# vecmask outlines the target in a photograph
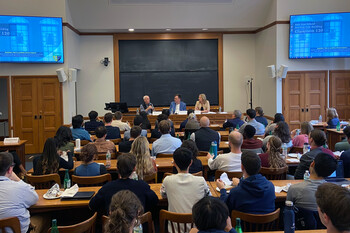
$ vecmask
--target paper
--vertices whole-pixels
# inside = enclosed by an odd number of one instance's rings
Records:
[[[220,179],[221,180],[225,183],[225,186],[231,186],[232,184],[232,182],[228,177],[226,172],[225,172],[221,174]]]
[[[296,153],[289,153],[288,156],[292,158],[297,158],[298,156],[298,154]]]
[[[77,184],[76,184],[70,188],[65,190],[62,194],[61,197],[73,197],[79,190],[79,188]]]
[[[291,185],[291,183],[289,183],[284,186],[275,186],[275,193],[280,193],[281,191],[288,192],[288,190]]]
[[[275,193],[280,193],[283,189],[283,187],[277,186],[275,186]]]
[[[55,184],[44,194],[44,198],[49,199],[54,199],[60,196],[60,194],[61,194],[59,185],[57,183]]]
[[[339,156],[345,151],[336,151],[332,153],[335,154],[333,155]]]
[[[297,159],[291,158],[293,159],[286,159],[287,161],[292,162],[299,162],[299,160]]]

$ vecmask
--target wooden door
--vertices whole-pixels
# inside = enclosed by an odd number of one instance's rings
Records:
[[[330,71],[330,107],[334,107],[337,111],[340,119],[342,120],[346,120],[346,121],[350,120],[350,72],[349,70],[347,71]]]
[[[54,136],[57,129],[62,123],[62,111],[61,86],[56,76],[40,77],[14,77],[13,88],[13,101],[14,123],[14,135],[29,141],[26,144],[26,153],[30,154],[33,153],[39,153],[42,151],[46,138]]]
[[[324,120],[325,119],[326,101],[327,97],[326,82],[326,71],[293,71],[288,73],[286,79],[284,79],[282,84],[283,92],[283,112],[286,121],[289,125],[291,130],[296,128],[300,128],[300,124],[304,121],[317,120],[321,114]]]

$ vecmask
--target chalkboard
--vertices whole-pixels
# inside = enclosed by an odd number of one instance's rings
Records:
[[[138,106],[143,102],[142,97],[147,94],[151,97],[151,102],[156,106],[168,106],[173,99],[175,94],[178,93],[182,95],[182,100],[189,105],[194,105],[200,93],[205,93],[211,105],[218,105],[218,39],[196,39],[194,40],[119,40],[119,65],[120,97],[120,102],[127,102],[128,106],[134,107]]]

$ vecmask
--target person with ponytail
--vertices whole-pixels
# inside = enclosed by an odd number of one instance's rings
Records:
[[[268,141],[267,144],[267,153],[259,154],[259,156],[261,160],[261,167],[274,168],[279,168],[287,166],[285,161],[281,156],[280,152],[281,150],[282,142],[280,138],[276,136],[271,136]]]
[[[140,180],[143,180],[145,176],[152,175],[157,172],[157,169],[155,161],[150,157],[149,143],[146,137],[142,136],[138,136],[133,142],[131,148],[130,153],[136,156],[136,172]]]
[[[139,224],[138,218],[143,212],[143,207],[140,201],[136,195],[132,192],[128,190],[123,190],[113,195],[110,206],[109,215],[109,220],[105,227],[105,233],[133,233],[133,228]]]
[[[72,152],[64,153],[63,152],[59,150],[58,152],[57,148],[57,144],[55,139],[53,138],[48,138],[45,143],[42,155],[35,158],[34,157],[33,164],[34,171],[33,175],[41,175],[57,173],[60,168],[71,169],[72,169],[74,165],[73,163]]]

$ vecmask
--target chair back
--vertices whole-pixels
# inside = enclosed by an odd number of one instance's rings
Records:
[[[150,184],[151,183],[157,183],[157,172],[155,172],[155,173],[151,175],[147,175],[143,177],[143,179],[146,183]]]
[[[172,158],[173,156],[173,154],[158,153],[156,156],[158,158]]]
[[[221,174],[225,172],[227,173],[229,179],[231,180],[233,178],[240,178],[244,175],[243,174],[242,172],[229,172],[220,170],[216,170],[215,173],[215,180],[220,178]]]
[[[99,186],[101,186],[110,181],[111,181],[111,174],[107,173],[108,174],[105,174],[97,176],[80,176],[72,175],[72,183],[74,184],[78,184],[79,187]]]
[[[61,180],[59,174],[55,173],[54,174],[40,175],[38,175],[26,174],[26,178],[27,182],[33,186],[37,189],[50,189],[55,183],[59,184],[60,187],[61,185]]]
[[[91,141],[87,140],[81,140],[80,142],[82,147],[83,146],[89,143]],[[75,143],[75,139],[74,141],[72,141],[74,144],[74,148],[76,146]]]
[[[221,135],[221,141],[228,141],[228,139],[229,135]]]
[[[118,139],[109,139],[109,141],[113,142],[116,146],[118,144],[123,140],[120,138],[116,138]]]
[[[95,212],[94,215],[87,220],[83,222],[76,224],[68,226],[59,226],[57,227],[59,232],[62,233],[72,233],[70,232],[79,233],[94,233],[95,231],[95,225],[97,216],[97,212]],[[48,233],[52,232],[51,231],[51,227],[48,231]]]
[[[21,233],[20,223],[18,218],[16,217],[10,217],[8,218],[0,219],[0,232],[8,232],[4,229],[7,228],[11,228],[13,232],[14,233]]]
[[[153,224],[152,216],[151,212],[147,212],[145,213],[139,217],[140,223],[143,224],[147,223],[147,227],[148,231],[147,232],[151,233],[155,233],[154,222]],[[102,218],[102,232],[106,232],[106,223],[107,225],[109,221],[109,217],[105,215],[103,215]]]
[[[261,148],[257,148],[253,149],[241,149],[242,152],[246,151],[250,151],[258,154],[263,153],[264,153],[263,149]]]
[[[306,230],[321,229],[325,229],[325,228],[321,221],[319,216],[318,211],[313,211],[298,207],[298,209],[295,214],[295,226],[297,230]]]
[[[159,138],[148,138],[149,143],[152,143],[158,139]]]
[[[96,159],[99,160],[105,160],[106,158],[106,153],[108,152],[98,152],[97,157]],[[117,155],[116,157],[116,153],[112,152],[114,153],[111,153],[111,159],[116,159]]]
[[[278,230],[279,220],[280,209],[278,207],[278,209],[271,213],[265,214],[249,214],[234,210],[231,212],[231,216],[232,226],[235,227],[236,225],[236,218],[240,218],[241,220],[242,231],[245,232],[269,231],[273,231]]]
[[[181,232],[189,232],[190,230],[194,225],[191,213],[185,214],[177,213],[164,210],[161,210],[159,219],[160,223],[160,228],[159,232],[161,233],[165,233],[169,232],[170,229],[172,233]],[[166,224],[167,221],[170,224]]]
[[[198,130],[199,129],[185,129],[184,138],[184,140],[188,139],[189,135],[190,135]]]
[[[288,171],[288,166],[284,166],[286,167],[278,168],[271,168],[261,167],[260,171],[260,175],[261,174],[267,178],[265,179],[272,180],[286,180],[286,175]]]
[[[293,146],[290,150],[290,153],[298,153],[303,154],[303,147],[302,146],[300,147]]]
[[[200,171],[196,173],[192,173],[193,176],[203,176],[203,171]]]

